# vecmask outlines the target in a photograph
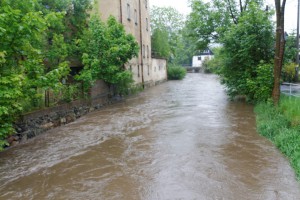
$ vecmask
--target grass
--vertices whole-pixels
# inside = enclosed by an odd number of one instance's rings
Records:
[[[282,96],[279,107],[275,108],[272,104],[268,103],[264,103],[258,104],[255,108],[257,125],[257,129],[259,133],[273,142],[277,147],[289,160],[291,164],[295,171],[298,180],[300,180],[300,98]]]

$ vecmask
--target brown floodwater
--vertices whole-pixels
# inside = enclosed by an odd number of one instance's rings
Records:
[[[184,81],[171,81],[149,89],[123,102],[86,115],[77,121],[68,125],[54,129],[23,144],[0,153],[0,199],[36,200],[47,199],[66,199],[135,200],[222,200],[253,200],[300,199],[300,187],[288,162],[269,141],[258,135],[255,128],[255,117],[253,113],[253,107],[244,103],[228,101],[225,93],[216,76],[200,74],[189,74]]]

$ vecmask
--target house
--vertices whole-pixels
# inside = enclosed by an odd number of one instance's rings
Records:
[[[140,51],[138,57],[132,59],[125,65],[126,69],[132,71],[134,80],[136,84],[140,84],[144,87],[148,87],[154,85],[158,82],[162,81],[167,80],[166,60],[152,58],[151,53],[151,41],[150,18],[150,9],[148,0],[95,0],[94,8],[99,15],[102,20],[106,21],[110,15],[114,16],[118,19],[120,23],[124,25],[126,32],[132,34],[136,39],[140,47]]]
[[[203,62],[208,59],[209,60],[213,58],[214,56],[213,52],[208,48],[203,51],[199,52],[198,55],[193,56],[192,65],[192,67],[202,67]]]

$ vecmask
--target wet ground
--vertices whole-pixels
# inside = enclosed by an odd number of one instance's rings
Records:
[[[256,134],[253,107],[242,103],[228,101],[223,89],[215,75],[189,74],[184,81],[171,81],[150,89],[123,102],[89,114],[75,122],[52,130],[45,134],[35,138],[27,143],[0,153],[0,199],[63,199],[144,200],[173,200],[177,199],[188,200],[217,200],[221,199],[228,200],[252,199],[270,200],[281,199],[285,200],[300,199],[300,187],[288,162],[273,146],[270,142]]]

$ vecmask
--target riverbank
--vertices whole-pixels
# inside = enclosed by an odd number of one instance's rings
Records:
[[[274,108],[270,103],[262,103],[256,106],[255,109],[257,125],[257,131],[263,136],[267,138],[272,141],[281,152],[288,158],[291,165],[294,169],[298,180],[300,180],[300,122],[300,98],[282,96],[280,104],[278,108]]]
[[[57,127],[65,125],[75,121],[85,115],[91,112],[105,108],[109,105],[118,103],[126,100],[126,99],[135,95],[142,90],[138,86],[135,91],[130,94],[126,96],[114,96],[107,85],[102,81],[97,81],[91,90],[89,99],[82,99],[59,105],[42,109],[37,110],[27,113],[23,114],[14,124],[14,126],[16,133],[10,136],[6,139],[9,145],[4,148],[6,149],[15,146],[46,132]],[[166,79],[158,81],[152,83],[150,82],[145,84],[145,89],[151,88],[161,84],[167,81]]]

